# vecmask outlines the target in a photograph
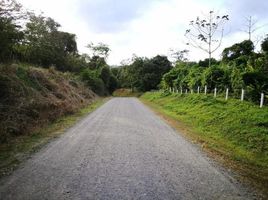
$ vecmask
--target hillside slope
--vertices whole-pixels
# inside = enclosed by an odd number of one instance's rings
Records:
[[[52,68],[48,69],[18,65],[10,65],[0,66],[0,142],[6,142],[14,136],[26,134],[39,128],[46,124],[55,120],[61,116],[73,113],[97,97],[96,94],[87,88],[73,75],[56,71]]]
[[[268,178],[268,107],[260,108],[256,105],[250,102],[242,101],[235,99],[230,99],[227,101],[223,98],[214,98],[213,95],[191,94],[188,95],[174,94],[167,92],[148,92],[141,96],[141,100],[150,106],[171,124],[192,141],[199,143],[206,152],[221,163],[229,168],[233,168],[237,172],[243,177],[258,187],[268,196],[267,190]]]

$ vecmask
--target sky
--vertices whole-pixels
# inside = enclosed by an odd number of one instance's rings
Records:
[[[258,51],[261,38],[268,34],[268,5],[267,0],[199,0],[63,0],[17,0],[25,7],[38,13],[42,11],[44,15],[52,18],[62,25],[61,30],[76,34],[79,52],[91,54],[89,50],[85,47],[92,42],[96,44],[100,42],[106,44],[110,47],[111,52],[107,61],[109,65],[119,65],[124,60],[128,60],[134,55],[145,57],[152,57],[158,55],[170,55],[170,49],[182,50],[189,49],[188,59],[196,61],[207,58],[208,54],[197,48],[187,45],[187,39],[184,35],[186,30],[189,29],[189,22],[199,16],[202,18],[211,10],[220,15],[229,15],[229,20],[224,26],[224,36],[221,46],[212,56],[218,59],[223,49],[235,43],[240,42],[248,38],[248,34],[244,32],[246,29],[247,19],[250,15],[256,23],[258,30],[253,33],[252,40],[256,42],[256,51]]]

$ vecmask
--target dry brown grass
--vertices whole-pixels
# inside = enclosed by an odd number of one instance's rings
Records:
[[[7,66],[0,66],[0,142],[8,142],[13,137],[17,135],[22,135],[33,131],[48,123],[53,121],[62,116],[73,113],[80,108],[94,100],[97,95],[87,88],[71,74],[58,72],[52,68],[48,69],[21,66],[17,65],[9,65]]]

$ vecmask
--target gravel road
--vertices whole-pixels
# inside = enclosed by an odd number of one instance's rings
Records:
[[[139,101],[135,98],[113,98],[97,110],[89,115],[60,137],[51,142],[35,154],[10,176],[0,180],[0,199],[23,199],[27,200],[32,199],[40,200],[45,199],[112,199],[116,200],[125,199],[166,199],[216,199],[252,199],[246,191],[231,175],[223,170],[205,156],[197,146],[188,142]]]

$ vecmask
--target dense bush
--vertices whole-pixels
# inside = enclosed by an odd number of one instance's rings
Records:
[[[219,92],[223,92],[227,87],[235,97],[239,97],[241,94],[241,89],[245,89],[246,93],[246,99],[256,102],[259,102],[261,92],[262,93],[268,94],[268,57],[266,49],[268,38],[267,38],[262,42],[263,53],[255,53],[253,50],[253,43],[247,40],[224,49],[222,61],[215,61],[213,58],[211,67],[206,67],[208,62],[207,59],[198,63],[182,62],[178,62],[175,67],[163,76],[161,86],[163,89],[167,89],[171,87],[196,90],[198,86],[202,87],[207,86],[209,92],[216,88],[217,88]]]
[[[118,69],[114,71],[119,81],[119,85],[122,87],[126,87],[130,88],[133,90],[143,91],[141,92],[157,89],[159,88],[159,85],[164,74],[168,72],[172,67],[170,62],[166,56],[159,56],[159,55],[150,59],[146,58],[136,57],[134,57],[131,64],[122,66]]]

